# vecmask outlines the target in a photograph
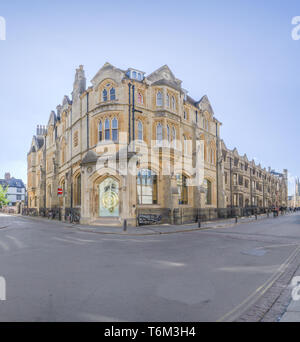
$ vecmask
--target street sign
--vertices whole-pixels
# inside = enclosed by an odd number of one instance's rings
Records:
[[[58,196],[62,196],[63,194],[63,189],[62,188],[58,188],[58,191],[57,192]]]

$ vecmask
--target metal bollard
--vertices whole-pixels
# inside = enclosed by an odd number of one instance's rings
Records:
[[[236,215],[235,219],[235,223],[238,223],[238,217]]]
[[[201,228],[201,221],[199,217],[198,220],[198,228]]]
[[[128,220],[124,219],[123,224],[123,231],[126,232],[127,230],[127,221]]]
[[[259,219],[258,218],[256,213],[255,216],[255,220]]]

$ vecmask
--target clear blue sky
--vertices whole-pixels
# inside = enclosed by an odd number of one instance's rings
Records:
[[[64,95],[71,93],[75,69],[80,64],[84,64],[89,81],[106,61],[121,68],[134,67],[149,73],[167,63],[176,76],[183,81],[183,86],[193,98],[198,99],[207,93],[217,117],[223,123],[222,136],[229,148],[237,147],[239,152],[247,155],[266,167],[271,166],[279,171],[287,167],[292,177],[300,174],[299,148],[300,106],[300,42],[291,39],[292,17],[300,15],[300,2],[289,0],[248,1],[244,0],[148,1],[56,0],[1,0],[0,13],[7,20],[7,41],[0,41],[0,115],[1,119],[0,152],[0,178],[6,170],[26,181],[26,156],[37,124],[47,124],[50,112],[61,102]]]

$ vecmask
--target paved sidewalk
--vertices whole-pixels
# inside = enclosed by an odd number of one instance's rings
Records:
[[[300,299],[298,300],[293,300],[292,295],[293,288],[296,286],[291,283],[288,288],[290,292],[290,302],[285,312],[282,316],[279,321],[282,322],[300,322]],[[295,277],[299,277],[298,288],[299,286],[298,292],[296,288],[295,289],[297,293],[297,294],[300,298],[300,271],[300,265],[299,267],[295,273],[293,279],[295,279]]]
[[[238,224],[235,223],[235,219],[228,219],[213,221],[201,222],[201,228],[198,227],[198,223],[187,224],[179,225],[172,225],[168,224],[160,225],[150,225],[135,227],[127,227],[127,231],[123,231],[123,227],[119,226],[98,226],[75,224],[70,224],[66,222],[61,222],[63,226],[77,229],[81,231],[103,234],[126,235],[152,235],[171,234],[185,232],[202,230],[209,229],[218,229],[236,226],[239,224],[252,222],[256,220],[255,215],[250,217],[246,217],[238,218]],[[39,217],[21,216],[22,217],[30,219],[39,220],[55,224],[59,221]],[[267,214],[257,215],[257,220],[260,220],[267,219]],[[269,219],[273,219],[272,215],[270,215]]]

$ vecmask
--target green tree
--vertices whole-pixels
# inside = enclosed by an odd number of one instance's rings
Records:
[[[6,197],[7,189],[8,188],[4,189],[1,184],[0,185],[0,209],[3,206],[7,205],[9,202]]]

